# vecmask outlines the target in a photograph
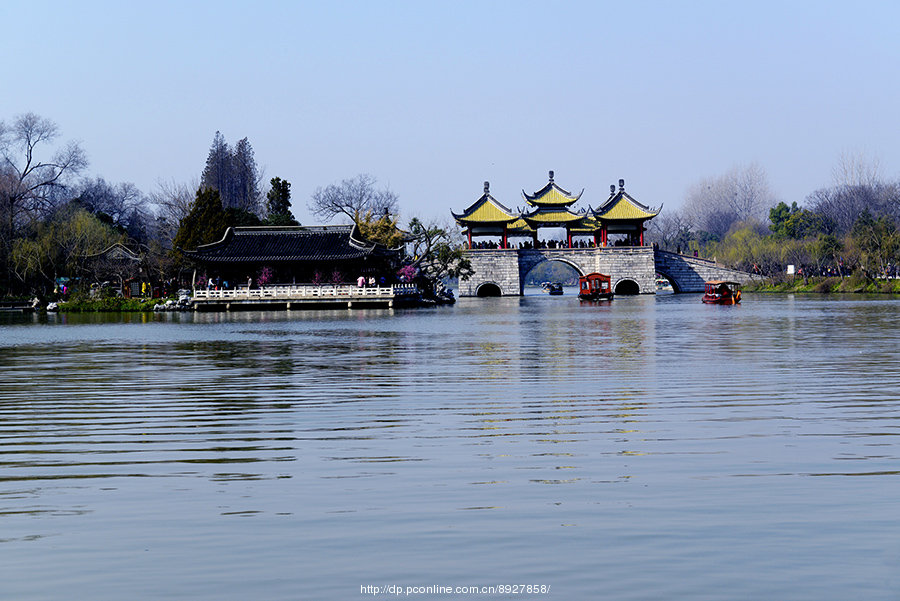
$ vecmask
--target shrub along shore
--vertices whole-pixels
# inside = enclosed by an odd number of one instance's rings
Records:
[[[761,282],[744,285],[743,290],[747,292],[774,293],[851,293],[874,294],[900,294],[900,279],[872,279],[856,273],[843,278],[837,277],[787,277],[773,278]]]
[[[93,299],[79,298],[59,303],[58,308],[59,312],[74,313],[107,312],[153,312],[155,306],[166,301],[166,298],[130,298],[112,297],[110,298]]]

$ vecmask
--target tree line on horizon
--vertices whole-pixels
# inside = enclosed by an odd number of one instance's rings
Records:
[[[265,186],[248,137],[231,146],[217,130],[197,182],[160,182],[155,190],[145,194],[130,183],[113,183],[87,172],[87,155],[77,142],[60,142],[60,130],[53,121],[28,112],[0,125],[0,296],[48,293],[60,277],[83,273],[86,259],[116,243],[146,250],[151,277],[160,280],[179,276],[186,268],[178,252],[221,239],[226,227],[248,225],[293,225],[290,182],[274,176]],[[762,168],[755,164],[698,181],[687,193],[682,209],[663,213],[649,223],[648,239],[662,248],[713,257],[728,266],[769,275],[782,272],[786,264],[795,264],[807,273],[848,273],[858,269],[871,276],[892,274],[900,260],[900,183],[882,180],[876,164],[846,157],[839,165],[833,185],[811,192],[802,203],[778,201]],[[373,175],[361,174],[315,190],[307,203],[311,213],[326,222],[337,219],[356,224],[362,236],[390,247],[405,245],[413,267],[432,278],[465,276],[469,269],[453,227],[414,218],[401,228],[399,200],[389,188],[379,188]]]
[[[246,136],[231,147],[219,130],[215,134],[198,183],[160,182],[155,190],[146,195],[130,183],[113,184],[101,177],[87,175],[87,154],[76,141],[59,144],[60,130],[54,121],[29,112],[6,122],[0,121],[0,277],[0,296],[48,294],[63,276],[86,275],[89,258],[117,243],[143,251],[150,278],[159,281],[183,277],[187,266],[181,251],[220,240],[228,227],[264,225],[280,226],[299,225],[291,211],[291,183],[278,177],[271,178],[265,191],[251,144]],[[455,248],[448,230],[412,218],[404,231],[399,228],[399,206],[397,196],[387,188],[379,189],[373,176],[362,174],[314,191],[308,205],[314,215],[328,222],[339,217],[357,225],[362,236],[390,247],[409,245],[411,268],[433,279],[465,274],[469,264]]]
[[[771,189],[764,171],[757,165],[735,168],[721,176],[703,179],[689,189],[682,209],[662,214],[649,223],[648,238],[662,249],[713,258],[728,267],[769,276],[784,274],[787,265],[794,265],[797,273],[806,276],[844,276],[854,273],[869,279],[897,276],[900,263],[900,181],[888,181],[882,178],[877,162],[863,157],[844,155],[834,169],[832,185],[812,191],[802,202],[779,200]]]

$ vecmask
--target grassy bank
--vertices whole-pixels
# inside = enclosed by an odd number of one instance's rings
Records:
[[[743,291],[770,293],[858,293],[881,294],[900,294],[900,280],[873,280],[857,274],[854,274],[843,278],[837,277],[791,277],[775,278],[764,281],[743,286]]]
[[[59,303],[59,311],[70,313],[103,312],[140,312],[153,311],[154,306],[167,299],[153,299],[108,297],[99,299],[75,298],[63,303]]]

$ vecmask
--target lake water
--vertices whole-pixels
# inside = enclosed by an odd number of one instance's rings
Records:
[[[435,309],[191,314],[0,316],[0,599],[121,601],[141,599],[280,600],[389,598],[364,587],[539,585],[537,592],[415,593],[418,599],[900,599],[900,299],[747,294],[741,307],[703,306],[696,295],[619,298],[610,303],[580,304],[569,289],[563,297],[462,299],[455,306]]]

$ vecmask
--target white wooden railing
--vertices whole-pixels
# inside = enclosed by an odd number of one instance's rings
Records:
[[[193,292],[193,299],[198,301],[209,300],[261,300],[344,299],[363,299],[370,298],[374,299],[413,295],[419,292],[417,287],[413,284],[403,284],[388,286],[361,287],[349,285],[275,285],[256,288],[241,287],[233,289],[207,289],[195,288]]]

